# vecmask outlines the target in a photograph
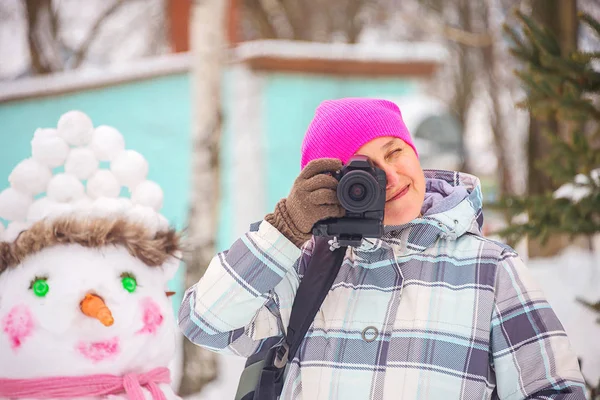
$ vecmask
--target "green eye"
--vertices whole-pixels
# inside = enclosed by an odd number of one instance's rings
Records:
[[[33,281],[32,279],[29,289],[33,291],[36,296],[41,297],[45,297],[49,290],[49,286],[47,282],[47,278],[43,277],[36,277]]]
[[[121,280],[123,288],[127,291],[131,293],[132,293],[136,290],[137,286],[137,282],[135,278],[132,274],[127,273],[123,273],[121,276]]]

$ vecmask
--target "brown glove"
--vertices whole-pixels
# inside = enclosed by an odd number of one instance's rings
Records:
[[[273,213],[267,215],[264,219],[300,248],[303,244],[311,238],[313,225],[320,220],[328,218],[344,217],[345,213],[337,198],[336,190],[338,182],[332,175],[323,174],[341,169],[342,165],[341,160],[324,158],[311,161],[305,167],[295,181],[288,197],[283,199],[278,202]]]

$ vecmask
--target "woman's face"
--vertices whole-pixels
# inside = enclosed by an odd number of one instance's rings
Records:
[[[386,200],[384,220],[384,225],[399,225],[407,223],[418,217],[424,200],[425,190],[425,178],[419,161],[413,149],[402,140],[394,137],[381,137],[372,140],[359,149],[355,154],[367,156],[379,168],[385,171],[387,180],[386,193]]]

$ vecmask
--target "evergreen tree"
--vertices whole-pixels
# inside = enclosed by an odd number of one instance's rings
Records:
[[[512,219],[510,225],[499,233],[513,243],[526,236],[540,239],[544,242],[553,234],[567,234],[573,237],[583,235],[589,238],[600,233],[600,109],[598,105],[600,90],[600,72],[594,69],[594,64],[600,57],[600,52],[571,51],[567,54],[561,51],[560,45],[553,33],[524,14],[516,12],[522,29],[522,35],[515,29],[505,25],[504,29],[514,42],[510,52],[523,63],[523,68],[516,72],[524,86],[528,97],[517,106],[528,110],[533,118],[543,121],[554,118],[559,124],[548,124],[544,132],[551,144],[551,149],[544,159],[536,160],[536,166],[544,171],[559,189],[535,196],[507,197],[502,200],[500,205]],[[581,12],[578,16],[581,22],[589,26],[596,35],[600,38],[600,23],[587,14]],[[600,381],[596,387],[586,382],[592,399],[600,399]],[[600,302],[593,304],[578,298],[579,302],[600,314]],[[522,214],[528,215],[527,222],[519,221]]]
[[[562,55],[558,41],[552,33],[522,13],[516,12],[522,26],[523,37],[513,28],[505,26],[505,30],[514,42],[511,53],[523,62],[523,68],[516,73],[523,83],[528,97],[517,105],[530,111],[533,118],[543,121],[554,117],[559,123],[560,131],[544,131],[553,146],[545,158],[537,161],[536,166],[544,171],[557,186],[563,185],[557,190],[537,196],[509,197],[502,200],[502,205],[513,219],[509,227],[500,233],[513,243],[527,235],[545,240],[554,234],[584,235],[590,237],[600,232],[600,109],[597,103],[600,92],[600,73],[593,68],[593,62],[600,57],[600,53],[575,51]],[[580,20],[590,26],[600,38],[600,23],[587,14],[579,13]],[[528,214],[527,222],[516,222],[521,214]]]

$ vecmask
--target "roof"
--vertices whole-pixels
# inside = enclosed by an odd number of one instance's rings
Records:
[[[418,76],[425,77],[433,75],[437,68],[448,56],[446,49],[441,45],[434,43],[420,42],[383,44],[376,46],[368,44],[324,43],[278,40],[261,40],[239,43],[234,52],[235,61],[246,63],[254,70],[262,71],[312,73],[343,75],[396,76]]]

